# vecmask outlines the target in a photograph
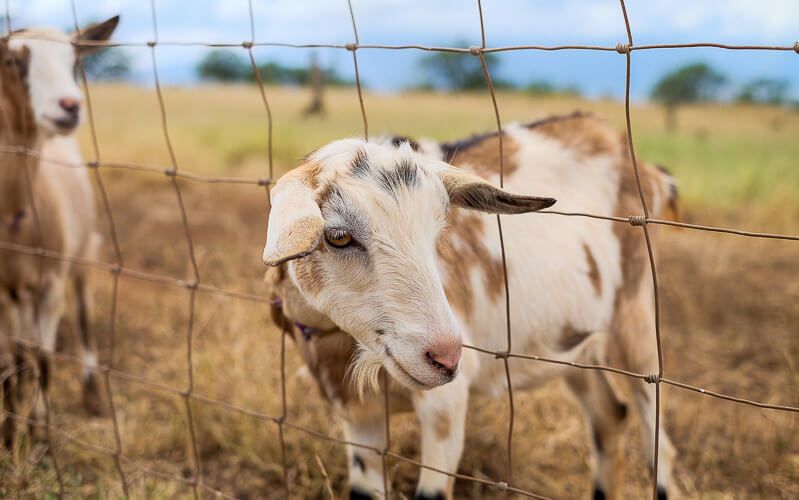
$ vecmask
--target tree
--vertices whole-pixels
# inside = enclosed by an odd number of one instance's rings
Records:
[[[652,90],[651,97],[665,106],[666,110],[666,127],[669,131],[676,129],[676,108],[684,103],[713,101],[717,99],[718,92],[727,81],[726,77],[705,63],[693,63],[677,69],[665,75]]]
[[[434,88],[442,88],[450,90],[477,90],[486,88],[485,77],[480,58],[469,54],[445,52],[435,52],[423,57],[420,62],[420,66],[427,75],[427,81],[423,86]],[[492,77],[492,82],[496,88],[507,88],[513,86],[508,82],[495,77],[494,71],[499,65],[498,57],[494,54],[484,54],[485,61]]]
[[[229,83],[230,82],[241,81],[252,76],[251,66],[239,55],[229,50],[215,49],[207,53],[200,61],[197,66],[197,72],[200,79]]]
[[[579,97],[581,94],[580,89],[574,86],[559,87],[556,85],[544,80],[537,80],[531,82],[524,87],[524,90],[528,93],[537,96],[556,96],[554,95],[564,96]]]
[[[785,103],[787,99],[787,92],[790,84],[785,80],[761,78],[752,81],[744,85],[736,97],[737,102],[750,103],[779,105]]]
[[[316,52],[312,52],[309,63],[310,88],[312,96],[309,104],[303,112],[304,116],[319,115],[324,114],[323,94],[324,88],[324,83],[323,72],[319,65]]]
[[[86,74],[90,79],[108,81],[116,81],[128,79],[131,75],[131,55],[126,51],[118,47],[108,47],[91,53],[83,58],[83,67]]]
[[[257,81],[250,60],[230,50],[216,49],[209,52],[199,61],[196,70],[200,79],[227,83],[234,82],[247,82],[252,83]],[[257,65],[262,83],[295,86],[302,86],[309,85],[311,81],[311,71],[307,68],[287,66],[277,62],[266,62]],[[326,85],[352,85],[352,82],[341,77],[333,69],[323,70],[323,79]]]

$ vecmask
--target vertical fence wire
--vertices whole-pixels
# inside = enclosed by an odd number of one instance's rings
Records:
[[[496,218],[500,247],[505,302],[506,334],[506,351],[497,355],[496,358],[502,360],[506,377],[506,382],[508,390],[508,400],[509,416],[506,448],[507,464],[506,483],[512,483],[513,457],[512,446],[515,417],[515,408],[512,381],[509,363],[509,357],[505,354],[512,352],[512,335],[511,302],[504,237],[501,220],[501,215],[497,214]],[[504,134],[499,109],[493,84],[485,57],[486,41],[484,22],[484,15],[481,0],[477,0],[477,5],[480,23],[481,46],[470,49],[471,53],[479,57],[486,85],[489,93],[496,122],[498,143],[499,167],[499,175],[500,187],[504,189]]]
[[[391,496],[388,462],[389,458],[466,481],[476,482],[503,491],[533,498],[546,498],[512,485],[512,450],[515,413],[509,359],[560,364],[576,369],[605,371],[655,384],[655,425],[652,491],[657,498],[661,401],[661,383],[719,399],[760,408],[798,413],[798,406],[771,404],[717,392],[665,377],[660,332],[660,300],[654,249],[648,224],[666,225],[749,237],[799,241],[799,235],[770,234],[736,229],[659,220],[651,217],[635,153],[630,105],[631,57],[634,50],[704,47],[738,50],[799,51],[799,42],[784,46],[734,45],[703,42],[634,46],[631,25],[624,0],[619,0],[628,40],[612,48],[588,45],[487,47],[482,0],[477,0],[481,40],[480,47],[434,47],[419,45],[391,45],[361,44],[351,0],[347,4],[355,42],[344,45],[326,44],[289,44],[278,42],[257,42],[253,1],[248,0],[250,39],[238,44],[160,41],[155,0],[150,0],[150,6],[154,39],[145,43],[99,43],[74,39],[75,49],[114,46],[149,46],[164,141],[171,163],[167,169],[145,165],[102,161],[88,80],[82,63],[78,63],[78,73],[85,95],[93,157],[83,165],[64,165],[27,148],[0,146],[0,155],[14,155],[25,169],[29,196],[35,201],[30,167],[36,160],[70,168],[88,168],[92,171],[112,244],[114,262],[78,259],[47,249],[0,241],[0,249],[37,257],[41,270],[46,259],[64,260],[74,265],[91,266],[111,272],[112,280],[108,333],[110,342],[108,359],[97,367],[88,366],[86,360],[60,352],[44,352],[37,343],[11,337],[19,347],[38,355],[102,371],[114,434],[114,449],[108,449],[86,442],[53,424],[49,397],[43,389],[39,372],[37,389],[43,398],[45,437],[54,466],[60,497],[65,495],[65,484],[59,463],[55,456],[51,431],[72,443],[112,457],[124,497],[130,497],[129,484],[122,462],[147,475],[181,483],[190,487],[196,499],[201,489],[219,497],[234,498],[204,482],[192,404],[203,403],[276,424],[278,429],[285,496],[289,496],[289,469],[286,456],[285,429],[289,427],[313,438],[374,451],[382,456],[384,496]],[[504,187],[504,134],[495,90],[484,54],[520,50],[583,50],[616,51],[626,58],[624,103],[627,145],[643,214],[623,217],[599,214],[547,212],[563,216],[582,216],[641,226],[649,261],[653,287],[654,322],[658,361],[657,373],[635,373],[608,366],[566,362],[540,356],[512,353],[510,293],[501,218],[497,216],[504,281],[507,345],[505,350],[493,351],[469,345],[465,347],[503,360],[508,390],[509,414],[506,481],[496,481],[438,469],[391,451],[390,412],[387,374],[382,375],[386,441],[384,449],[350,442],[302,426],[289,419],[287,407],[285,338],[291,325],[284,323],[280,349],[281,414],[276,416],[243,408],[198,394],[194,388],[193,344],[196,302],[198,290],[266,304],[271,300],[266,297],[218,288],[202,283],[190,227],[179,179],[207,183],[251,184],[265,190],[267,210],[271,209],[269,188],[274,182],[273,149],[273,120],[265,84],[252,50],[259,46],[343,49],[352,52],[356,88],[365,137],[370,136],[357,57],[358,49],[421,50],[478,56],[495,116],[498,138],[500,187]],[[256,179],[203,176],[180,170],[169,132],[167,113],[158,71],[155,47],[163,45],[221,47],[243,47],[247,52],[267,119],[267,177]],[[191,280],[184,280],[142,272],[125,266],[110,202],[100,168],[166,174],[174,191],[191,266]],[[120,276],[171,285],[188,291],[187,320],[185,343],[187,386],[181,389],[117,369],[114,360]],[[134,383],[180,396],[184,404],[191,476],[186,478],[151,469],[124,455],[111,378],[128,383]],[[5,0],[6,39],[12,34],[10,0]],[[75,0],[70,0],[75,32],[80,33]],[[42,229],[36,205],[32,202],[33,217],[40,233]],[[20,422],[36,423],[20,415],[10,414]]]
[[[360,77],[358,62],[356,53],[360,43],[355,16],[351,0],[347,0],[348,8],[353,30],[354,39],[354,43],[349,44],[345,47],[352,53],[355,82],[363,124],[364,132],[364,138],[369,139],[368,120],[364,104],[362,87]]]
[[[179,210],[180,218],[191,264],[193,280],[186,285],[189,294],[188,315],[185,340],[186,344],[187,378],[187,387],[181,394],[184,405],[188,431],[190,458],[192,469],[192,475],[188,481],[195,499],[199,498],[198,486],[203,484],[202,469],[191,403],[191,396],[194,390],[193,359],[193,330],[194,326],[196,294],[200,283],[200,274],[187,213],[180,185],[177,178],[178,164],[172,141],[169,132],[167,113],[160,81],[156,53],[156,48],[160,38],[159,33],[155,0],[150,0],[150,7],[152,20],[153,40],[148,43],[150,49],[155,90],[162,124],[162,131],[165,143],[171,162],[171,168],[167,173],[171,180]]]
[[[111,418],[115,446],[113,454],[114,467],[120,480],[123,496],[129,498],[129,491],[128,482],[121,462],[122,444],[120,429],[110,375],[110,370],[114,365],[114,361],[116,338],[116,326],[118,307],[120,270],[124,265],[123,257],[115,223],[108,196],[100,170],[101,158],[90,88],[82,57],[78,54],[76,65],[85,100],[92,146],[93,158],[89,163],[99,193],[108,233],[111,239],[115,265],[111,271],[112,285],[111,302],[109,316],[109,347],[106,361],[100,363],[100,369]],[[79,36],[81,31],[79,23],[79,18],[75,0],[69,0],[73,19],[73,27],[75,36]]]
[[[660,381],[663,376],[663,359],[660,330],[660,302],[656,266],[653,245],[646,221],[649,217],[649,210],[642,184],[634,147],[630,107],[631,57],[631,49],[634,44],[629,18],[624,0],[620,0],[628,41],[628,45],[619,47],[619,52],[624,54],[626,62],[625,83],[625,110],[626,130],[629,154],[633,168],[642,209],[644,222],[641,226],[645,240],[653,286],[655,337],[657,351],[658,369],[656,376],[651,378],[654,382],[655,402],[654,452],[652,472],[653,476],[653,499],[658,500],[658,476],[660,437],[661,394]]]

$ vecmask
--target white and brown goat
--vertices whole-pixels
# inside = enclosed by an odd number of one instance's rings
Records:
[[[86,268],[69,262],[75,259],[94,259],[100,236],[95,232],[96,210],[92,185],[79,153],[77,142],[71,134],[80,123],[82,94],[75,80],[75,63],[85,50],[72,46],[75,40],[107,40],[119,22],[117,17],[70,35],[51,29],[28,29],[16,31],[2,41],[2,79],[0,144],[7,150],[0,157],[0,240],[15,245],[41,249],[62,255],[63,259],[45,258],[4,248],[0,262],[0,333],[7,363],[4,369],[18,376],[4,379],[4,409],[14,412],[17,398],[13,383],[38,370],[42,389],[47,390],[49,367],[46,355],[55,349],[58,326],[66,308],[66,287],[73,286],[76,301],[76,325],[86,365],[83,391],[84,405],[92,414],[102,414],[105,409],[94,367],[97,362],[97,340],[90,326],[92,297]],[[8,445],[14,434],[12,419],[6,419],[4,436]],[[38,397],[33,419],[41,416],[43,400]],[[38,354],[21,347],[31,344],[38,346]],[[13,154],[14,148],[24,148],[29,154]]]
[[[521,214],[547,208],[557,200],[560,211],[629,216],[642,212],[625,137],[594,116],[577,113],[504,129],[504,185],[511,191],[533,190],[553,198],[521,196],[493,187],[499,177],[498,134],[490,134],[451,144],[402,140],[370,142],[354,139],[336,141],[312,153],[300,167],[283,176],[274,187],[264,260],[271,267],[266,276],[274,297],[273,317],[278,324],[290,325],[301,354],[328,399],[341,415],[347,440],[379,448],[385,447],[382,396],[358,394],[382,366],[390,375],[391,409],[397,411],[414,410],[421,424],[422,463],[454,474],[463,449],[465,416],[470,392],[498,395],[507,391],[504,363],[493,356],[460,349],[464,342],[493,352],[506,350],[505,305],[499,234],[493,214]],[[578,217],[530,214],[502,218],[510,292],[513,351],[569,361],[605,363],[639,372],[657,371],[651,280],[641,231],[624,224]],[[626,406],[605,373],[511,358],[509,362],[514,390],[533,387],[561,375],[582,404],[590,434],[596,499],[612,492],[611,450],[626,418]],[[383,485],[380,457],[349,446],[351,498],[380,496]],[[677,209],[673,179],[661,169],[641,163],[642,187],[654,215]],[[653,465],[655,406],[653,387],[637,379],[631,380],[632,398],[643,423],[644,453]],[[453,494],[450,477],[422,468],[417,489],[418,498],[444,498]],[[661,426],[658,487],[663,498],[671,478],[673,448]]]

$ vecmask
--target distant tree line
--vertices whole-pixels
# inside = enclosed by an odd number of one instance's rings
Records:
[[[732,90],[733,101],[741,103],[779,105],[791,104],[788,94],[789,85],[787,81],[778,79],[758,78],[743,85],[736,89],[731,88],[727,76],[705,63],[697,62],[680,67],[664,75],[651,91],[651,98],[663,105],[666,111],[666,128],[674,131],[677,127],[676,114],[678,107],[690,103],[722,101],[722,92]],[[799,105],[799,101],[792,104]]]
[[[256,82],[256,77],[250,60],[231,50],[215,49],[207,53],[199,62],[196,68],[197,75],[202,80],[228,83],[237,82]],[[261,79],[265,83],[284,85],[306,86],[311,82],[311,69],[307,67],[288,66],[277,62],[265,62],[257,65]],[[325,85],[342,86],[354,85],[353,81],[342,77],[331,69],[322,69],[322,75]]]
[[[706,63],[698,62],[677,68],[665,74],[652,89],[650,97],[665,107],[667,128],[673,129],[677,127],[676,111],[683,104],[732,100],[739,103],[799,106],[799,101],[791,101],[788,81],[780,79],[758,78],[737,87],[733,86],[727,76]],[[486,89],[485,73],[479,57],[468,54],[443,52],[434,52],[421,58],[418,65],[423,75],[422,83],[413,88],[422,90],[477,91]],[[353,81],[340,75],[334,69],[323,69],[313,65],[305,67],[285,65],[274,61],[257,64],[262,81],[269,84],[305,86],[321,80],[328,86],[353,86]],[[197,64],[196,73],[200,80],[223,82],[254,82],[256,79],[249,59],[232,50],[215,49],[208,52]],[[84,67],[89,79],[110,81],[131,79],[132,56],[125,48],[111,47],[93,53],[84,59]],[[562,86],[540,79],[521,84],[507,80],[499,74],[500,61],[496,54],[483,54],[494,88],[527,92],[538,96],[557,95],[579,96],[581,92],[576,86]],[[453,46],[466,46],[457,43]]]
[[[454,91],[478,91],[487,89],[485,74],[480,58],[470,54],[447,52],[435,52],[420,58],[419,67],[424,75],[422,83],[413,88],[421,90],[429,90],[440,89]],[[508,80],[497,74],[500,64],[497,54],[489,53],[483,55],[493,87],[497,89],[525,91],[538,96],[557,95],[566,95],[579,96],[582,92],[575,86],[568,86],[562,87],[544,80],[535,80],[522,85]],[[465,46],[465,42],[456,42],[451,46]]]

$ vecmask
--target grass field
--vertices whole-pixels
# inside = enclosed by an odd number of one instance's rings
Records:
[[[661,281],[664,355],[668,377],[714,390],[770,403],[799,405],[799,244],[663,228],[655,240]],[[763,231],[799,233],[799,113],[775,108],[702,106],[679,111],[680,131],[666,135],[660,108],[636,104],[632,111],[635,143],[642,158],[669,166],[679,180],[685,221]],[[799,497],[799,417],[740,405],[665,386],[663,392],[665,422],[678,451],[676,488],[683,498]],[[194,381],[197,394],[272,415],[280,414],[279,332],[271,325],[265,305],[203,292],[198,294],[194,335]],[[266,113],[254,87],[165,89],[169,128],[180,169],[202,174],[259,177],[268,176]],[[211,185],[181,180],[203,282],[228,289],[262,293],[260,256],[266,217],[264,189],[249,185]],[[533,393],[517,394],[514,475],[518,487],[557,498],[586,498],[590,490],[585,439],[575,405],[556,381]],[[189,295],[186,289],[123,277],[120,282],[115,367],[182,390],[188,383],[185,347]],[[168,178],[160,174],[102,168],[126,267],[182,279],[192,276],[174,194]],[[282,498],[281,459],[276,424],[195,401],[193,408],[205,482],[229,494],[247,498]],[[185,410],[180,396],[120,379],[112,379],[124,455],[149,469],[181,475],[188,461]],[[365,101],[371,134],[394,133],[448,140],[495,128],[492,106],[487,94],[445,95],[431,94],[367,95]],[[97,86],[92,93],[101,160],[169,166],[155,93],[150,89]],[[363,134],[355,90],[330,90],[326,117],[305,120],[300,114],[309,97],[301,90],[268,88],[274,120],[274,162],[276,175],[295,165],[301,156],[330,139]],[[346,469],[344,449],[289,428],[285,437],[292,497],[326,498],[325,474],[337,495],[345,491]],[[473,400],[461,473],[499,480],[505,475],[506,400]],[[53,435],[70,496],[104,498],[122,495],[112,459],[74,444],[57,433]],[[54,369],[53,425],[100,447],[114,449],[111,420],[86,418],[79,405],[79,367],[60,361]],[[45,497],[56,492],[55,473],[42,445],[36,445],[25,459],[0,452],[0,496]],[[503,122],[525,121],[578,109],[595,111],[623,129],[624,105],[613,101],[586,102],[568,98],[535,99],[519,94],[498,94]],[[330,435],[339,435],[334,419],[308,383],[292,376],[300,362],[289,342],[287,350],[288,419]],[[626,463],[624,498],[646,498],[649,479],[637,446],[637,422],[632,422],[618,459]],[[187,486],[156,478],[127,463],[123,465],[136,498],[190,498]],[[416,458],[418,433],[411,416],[402,416],[392,429],[393,451]],[[111,277],[97,270],[97,329],[108,331]],[[416,470],[405,464],[391,463],[390,472],[395,491],[412,498]],[[490,498],[497,493],[480,485],[457,482],[457,497]],[[80,136],[87,160],[93,157],[88,125]],[[63,322],[64,351],[73,352],[71,327]],[[114,261],[109,243],[101,257]]]

